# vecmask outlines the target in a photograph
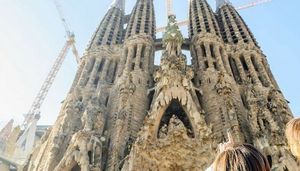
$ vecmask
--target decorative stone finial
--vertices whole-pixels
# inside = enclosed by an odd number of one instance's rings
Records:
[[[174,53],[178,55],[180,52],[181,54],[181,47],[183,43],[183,37],[177,24],[176,17],[175,15],[171,15],[167,18],[169,18],[168,24],[166,28],[166,32],[164,33],[163,40],[163,46],[166,47],[166,51],[170,54]]]
[[[231,4],[232,3],[228,0],[216,0],[217,9],[221,8],[222,6],[227,4]]]
[[[125,11],[125,0],[113,0],[112,5],[111,3],[111,7],[113,7],[121,9],[123,11]]]

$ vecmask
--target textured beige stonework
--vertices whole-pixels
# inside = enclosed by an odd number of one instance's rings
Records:
[[[187,65],[186,57],[182,54],[181,49],[183,38],[176,24],[174,16],[170,16],[168,27],[163,39],[163,51],[160,65],[155,67],[154,62],[155,42],[155,20],[153,0],[138,0],[127,22],[125,20],[124,11],[119,5],[112,5],[94,35],[84,55],[70,91],[63,104],[59,115],[51,130],[46,133],[26,163],[21,170],[36,171],[115,171],[119,170],[126,171],[204,171],[212,162],[216,154],[218,144],[227,140],[227,131],[230,129],[236,141],[251,143],[263,152],[272,163],[274,171],[297,171],[297,163],[289,151],[284,134],[285,125],[293,116],[270,70],[267,60],[246,24],[231,5],[222,5],[215,14],[205,0],[191,0],[189,10],[190,19],[189,30],[189,43],[192,60],[192,65]],[[122,29],[125,22],[127,26],[126,30]],[[120,4],[122,0],[116,0],[115,3]]]

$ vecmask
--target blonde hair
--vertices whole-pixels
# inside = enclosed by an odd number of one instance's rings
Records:
[[[289,121],[286,127],[286,135],[289,145],[291,149],[292,153],[300,159],[300,118],[296,119],[292,119],[291,121]]]
[[[270,171],[270,167],[268,161],[264,155],[260,152],[253,146],[249,144],[232,144],[229,146],[227,146],[225,150],[219,154],[214,162],[213,167],[214,171]]]

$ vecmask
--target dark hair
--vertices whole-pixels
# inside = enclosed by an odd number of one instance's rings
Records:
[[[214,171],[270,171],[270,167],[268,161],[264,155],[258,150],[253,146],[249,144],[233,144],[231,145],[226,147],[226,149],[218,155],[213,165]]]

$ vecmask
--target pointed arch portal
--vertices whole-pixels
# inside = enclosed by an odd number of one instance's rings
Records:
[[[195,137],[194,130],[191,123],[189,118],[181,104],[178,99],[173,99],[170,103],[168,107],[165,111],[160,122],[158,131],[165,125],[167,125],[168,127],[171,118],[175,115],[184,125],[187,130],[187,135],[192,138],[194,138]],[[158,133],[157,134],[158,136]]]

